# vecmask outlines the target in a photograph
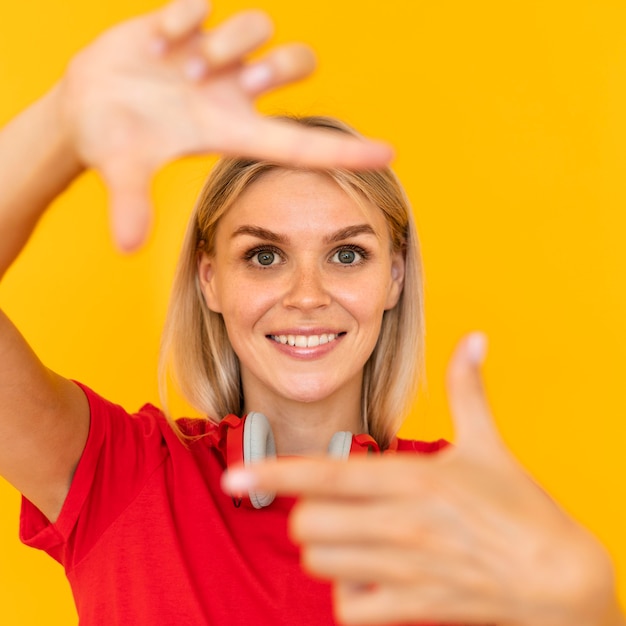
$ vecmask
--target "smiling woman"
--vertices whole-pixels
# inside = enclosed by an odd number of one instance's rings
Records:
[[[64,566],[83,626],[275,625],[388,624],[491,624],[525,626],[625,626],[616,598],[613,565],[598,541],[556,506],[518,464],[497,434],[482,389],[479,369],[486,352],[484,338],[476,333],[462,342],[450,365],[448,387],[457,436],[455,446],[400,439],[395,434],[414,392],[422,357],[422,285],[417,235],[406,196],[388,166],[390,149],[364,139],[339,122],[325,118],[283,119],[259,117],[254,110],[255,96],[310,72],[312,54],[299,44],[270,49],[265,56],[247,59],[270,35],[270,18],[256,11],[241,13],[207,32],[201,28],[207,9],[203,0],[175,0],[160,10],[112,28],[74,59],[62,79],[50,92],[3,129],[0,139],[0,274],[5,274],[52,201],[86,168],[100,172],[110,190],[112,231],[120,248],[134,250],[145,237],[150,217],[148,185],[156,169],[182,155],[213,152],[226,154],[206,183],[191,219],[180,259],[162,349],[161,380],[166,390],[169,372],[202,417],[173,419],[151,404],[132,415],[86,387],[46,369],[4,313],[0,320],[0,473],[23,494],[20,533],[25,544],[44,550]]]
[[[252,409],[265,412],[291,432],[277,435],[286,445],[283,453],[320,451],[335,431],[370,432],[383,447],[391,441],[415,392],[421,359],[423,326],[421,275],[417,238],[410,207],[392,171],[361,172],[333,171],[318,173],[278,168],[268,163],[233,159],[219,163],[208,181],[189,225],[173,290],[163,343],[162,390],[166,390],[166,362],[171,362],[175,381],[192,405],[208,415],[243,414]],[[307,118],[292,123],[354,135],[344,124],[325,118]]]

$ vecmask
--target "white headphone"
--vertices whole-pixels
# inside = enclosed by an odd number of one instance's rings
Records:
[[[232,415],[226,416],[220,424],[220,430],[226,429],[226,467],[242,463],[246,467],[268,458],[276,458],[276,449],[274,436],[269,422],[264,414],[257,412],[251,412],[242,418]],[[366,434],[354,435],[346,430],[334,434],[330,441],[328,448],[328,454],[332,457],[340,459],[347,459],[351,453],[381,452],[379,446],[371,436]],[[250,490],[247,494],[234,500],[236,506],[248,501],[254,508],[259,509],[271,504],[275,497],[275,493]]]

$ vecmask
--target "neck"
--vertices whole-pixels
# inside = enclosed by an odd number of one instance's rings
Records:
[[[325,454],[332,436],[337,432],[346,431],[356,434],[366,432],[361,416],[361,381],[357,384],[344,386],[340,391],[319,401],[306,402],[273,396],[262,389],[257,391],[254,384],[244,385],[245,395],[244,414],[254,410],[263,413],[271,424],[275,439],[278,456],[296,456]]]

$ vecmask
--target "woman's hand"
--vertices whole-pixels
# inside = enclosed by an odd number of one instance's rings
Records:
[[[303,566],[313,575],[334,582],[336,617],[345,624],[378,624],[423,622],[543,626],[624,626],[615,596],[612,564],[603,549],[591,535],[566,515],[522,469],[497,434],[484,396],[479,369],[485,345],[481,335],[472,335],[461,344],[449,365],[449,399],[456,426],[457,444],[431,457],[405,453],[389,454],[380,457],[352,458],[347,464],[326,459],[281,460],[257,466],[253,471],[234,470],[225,477],[226,489],[237,492],[250,488],[301,496],[289,522],[292,538],[301,545]]]
[[[287,122],[259,117],[254,108],[254,99],[264,92],[307,76],[314,69],[314,56],[306,46],[296,44],[273,48],[260,59],[248,62],[245,56],[256,50],[271,37],[272,24],[266,15],[258,11],[242,12],[208,31],[201,29],[208,10],[205,0],[174,0],[160,10],[124,23],[106,32],[73,60],[61,84],[61,120],[69,128],[78,157],[84,165],[100,171],[110,191],[112,224],[115,240],[122,249],[135,249],[145,238],[150,222],[149,188],[152,175],[162,165],[183,155],[199,153],[219,153],[254,157],[294,165],[321,167],[371,168],[385,165],[391,157],[391,150],[383,145],[326,132],[303,129]]]

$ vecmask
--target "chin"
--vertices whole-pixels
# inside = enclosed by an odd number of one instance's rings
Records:
[[[305,384],[299,384],[295,383],[284,387],[283,389],[279,390],[279,394],[285,398],[293,402],[299,402],[305,404],[309,404],[326,400],[338,391],[335,385],[326,385],[320,382],[319,384],[312,384],[312,380],[308,380]]]

